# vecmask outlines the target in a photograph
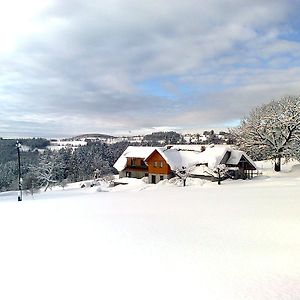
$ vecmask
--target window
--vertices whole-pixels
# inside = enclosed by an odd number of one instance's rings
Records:
[[[126,177],[131,177],[131,172],[126,172]]]
[[[160,179],[160,180],[164,180],[164,178],[161,174]]]
[[[136,166],[136,159],[134,158],[131,159],[131,164],[132,166]]]
[[[163,166],[163,162],[161,160],[159,163],[159,167],[162,168]]]
[[[154,167],[158,167],[158,162],[156,161],[154,161]]]

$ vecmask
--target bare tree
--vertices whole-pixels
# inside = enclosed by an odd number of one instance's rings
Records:
[[[231,132],[237,140],[237,144],[242,150],[246,151],[255,158],[271,159],[275,160],[275,171],[281,171],[281,160],[283,157],[288,158],[295,156],[295,150],[294,146],[299,139],[300,133],[300,96],[287,96],[278,100],[274,100],[267,104],[258,107],[252,110],[248,117],[244,118],[238,128],[231,130]]]
[[[186,167],[182,166],[182,167],[175,170],[175,174],[181,179],[182,179],[183,183],[183,186],[186,186],[186,181],[187,179],[190,175],[192,171],[193,169],[194,171],[195,166]]]
[[[33,166],[31,170],[36,178],[37,178],[38,184],[40,187],[44,187],[44,191],[47,191],[48,188],[60,183],[63,181],[63,167],[60,160],[59,161],[59,157],[53,154],[47,154],[49,155],[44,155],[41,157],[37,166]]]
[[[214,177],[217,177],[218,181],[218,185],[220,185],[222,180],[227,174],[228,169],[226,165],[224,164],[220,164],[217,166],[212,170],[207,167],[206,173]]]

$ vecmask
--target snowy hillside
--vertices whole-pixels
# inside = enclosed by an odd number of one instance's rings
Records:
[[[267,174],[269,166],[264,163],[265,175],[249,181],[225,181],[220,185],[199,181],[197,185],[183,187],[165,182],[155,185],[148,185],[141,180],[132,180],[130,184],[111,188],[105,186],[81,189],[78,184],[71,185],[64,190],[56,190],[25,197],[23,202],[17,202],[15,192],[0,193],[0,284],[0,299],[16,299],[162,299],[275,300],[296,300],[300,294],[300,170],[299,165],[290,165],[281,176],[272,177]]]

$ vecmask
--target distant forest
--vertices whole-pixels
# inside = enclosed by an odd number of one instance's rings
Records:
[[[29,190],[39,188],[48,184],[56,185],[85,180],[92,179],[97,169],[97,176],[102,176],[116,173],[113,167],[113,164],[126,148],[129,144],[126,142],[122,142],[110,145],[100,142],[92,142],[73,150],[68,148],[64,148],[58,151],[53,151],[46,149],[50,142],[45,139],[19,139],[23,149],[21,153],[21,169],[23,181],[23,189]],[[18,190],[18,169],[16,144],[17,140],[7,139],[0,139],[0,191],[14,190]]]

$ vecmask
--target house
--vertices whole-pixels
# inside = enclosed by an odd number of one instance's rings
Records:
[[[172,172],[171,166],[174,167],[164,154],[167,149],[166,147],[145,147],[129,146],[119,158],[113,166],[119,171],[119,178],[128,177],[139,178],[148,177],[150,183],[156,183],[161,180],[170,178],[174,176]]]
[[[215,145],[206,147],[205,151],[201,152],[198,157],[198,161],[197,163],[191,172],[190,176],[192,177],[212,180],[216,180],[216,176],[212,175],[217,168],[221,165],[225,166],[227,171],[226,174],[226,178],[239,179],[253,178],[254,173],[257,169],[255,164],[253,160],[244,152],[239,150],[233,149],[232,147],[221,145]]]
[[[154,150],[146,159],[145,157],[145,162],[148,167],[148,173],[149,183],[153,183],[153,184],[157,183],[157,182],[165,179],[169,179],[173,176],[171,167],[167,160],[165,155],[163,154],[165,150],[166,149],[154,149]]]
[[[177,146],[155,147],[129,146],[115,163],[114,167],[118,170],[120,178],[127,177],[140,178],[147,177],[149,183],[156,183],[162,180],[174,177],[177,171],[184,171],[188,170],[190,177],[201,178],[210,180],[214,180],[217,176],[214,170],[220,165],[225,165],[227,170],[227,176],[235,179],[244,178],[253,178],[253,173],[256,169],[255,163],[251,159],[245,152],[233,149],[228,146],[211,146],[191,145],[175,145]]]

